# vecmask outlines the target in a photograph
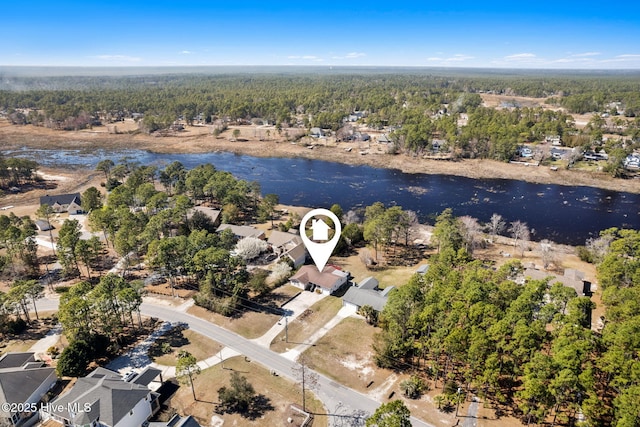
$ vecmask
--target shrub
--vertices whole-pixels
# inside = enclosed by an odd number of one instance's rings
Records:
[[[405,380],[400,383],[400,388],[404,395],[411,399],[417,399],[422,395],[424,391],[428,390],[428,386],[421,378],[416,375],[412,375],[409,379]]]

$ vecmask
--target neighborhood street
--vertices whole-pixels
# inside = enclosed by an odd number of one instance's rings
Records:
[[[245,338],[209,322],[167,306],[157,305],[150,302],[144,302],[141,306],[141,314],[172,322],[184,322],[193,330],[232,349],[284,377],[297,382],[292,369],[296,363],[271,350]],[[340,414],[342,418],[349,414],[359,414],[363,412],[370,416],[377,409],[380,403],[363,394],[339,384],[322,374],[318,374],[319,378],[318,389],[315,393],[328,410],[339,407],[341,408]],[[58,305],[58,299],[44,298],[37,301],[38,310],[56,310]],[[411,421],[413,426],[420,427],[434,427],[431,425],[412,416]],[[363,425],[364,423],[353,422],[354,425]]]

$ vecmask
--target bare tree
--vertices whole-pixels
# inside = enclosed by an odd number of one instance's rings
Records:
[[[530,237],[530,232],[528,227],[526,223],[519,221],[515,221],[511,223],[509,230],[514,241],[514,247],[521,247],[523,254],[525,246],[519,245],[519,240],[521,241],[528,242]]]
[[[506,224],[501,215],[495,213],[490,217],[489,228],[491,236],[491,243],[493,243],[495,236],[503,232],[505,228]]]
[[[362,220],[360,216],[355,210],[349,210],[343,216],[342,220],[345,226],[346,225],[353,223],[359,224],[363,221]]]
[[[552,263],[555,263],[556,259],[555,253],[552,244],[549,240],[545,239],[540,242],[540,246],[541,258],[543,264],[543,268],[546,270]]]
[[[292,369],[295,376],[302,386],[302,401],[303,411],[306,411],[306,390],[314,391],[317,392],[319,385],[319,377],[317,373],[310,369],[307,359],[302,355],[298,360],[298,362]]]
[[[462,232],[465,243],[469,252],[472,252],[477,246],[479,242],[479,238],[481,235],[481,227],[477,219],[469,216],[463,216],[459,218],[462,225]]]
[[[611,234],[607,234],[597,238],[588,238],[585,245],[591,255],[593,263],[596,264],[600,263],[604,258],[608,251],[609,246],[613,240],[613,236]]]

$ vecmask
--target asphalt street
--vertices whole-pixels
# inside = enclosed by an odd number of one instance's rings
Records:
[[[176,310],[167,306],[156,305],[146,302],[141,305],[141,314],[172,322],[183,322],[188,324],[191,329],[232,349],[284,377],[297,382],[293,369],[296,364],[282,356],[243,337],[197,317]],[[333,408],[340,408],[341,420],[352,416],[351,425],[365,425],[363,416],[372,414],[380,405],[380,403],[363,394],[344,386],[321,374],[317,374],[319,379],[316,394],[330,413]],[[44,298],[37,301],[38,310],[57,310],[58,300]],[[414,427],[434,427],[431,425],[412,416],[411,422]],[[333,414],[324,414],[330,417]]]

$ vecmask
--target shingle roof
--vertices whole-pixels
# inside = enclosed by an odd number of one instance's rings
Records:
[[[0,369],[9,368],[15,368],[23,366],[27,362],[35,361],[34,357],[35,353],[31,352],[10,352],[0,356]]]
[[[145,370],[140,373],[132,382],[139,385],[148,386],[154,379],[160,375],[162,371],[158,369],[148,366]]]
[[[300,237],[296,234],[288,232],[284,232],[276,230],[271,232],[267,242],[273,246],[278,247],[284,246],[287,243],[295,239],[299,240],[302,242]]]
[[[300,269],[290,280],[297,281],[306,285],[307,284],[311,283],[326,289],[331,289],[336,283],[338,281],[344,278],[345,273],[331,266],[325,266],[321,273],[320,273],[315,265],[304,265]]]
[[[359,307],[366,305],[373,307],[376,311],[381,312],[386,304],[387,298],[377,291],[370,289],[364,289],[351,286],[347,291],[343,297],[344,301],[355,305]]]
[[[60,205],[68,205],[73,202],[79,205],[81,204],[81,197],[80,193],[75,193],[71,194],[63,194],[51,196],[50,195],[40,196],[40,205],[46,204],[52,206],[56,203]]]
[[[144,386],[137,384],[123,381],[121,377],[116,373],[103,368],[98,368],[86,377],[78,379],[76,383],[70,391],[58,397],[52,404],[52,408],[67,408],[69,404],[77,404],[82,408],[86,403],[94,405],[96,409],[85,413],[79,412],[74,419],[66,409],[59,412],[54,410],[54,414],[71,421],[75,424],[85,424],[94,420],[99,417],[101,423],[110,426],[114,426],[135,407],[138,402],[150,394],[150,390]]]
[[[242,238],[247,237],[252,237],[259,238],[265,235],[263,231],[251,226],[241,226],[229,224],[222,224],[217,230],[218,233],[224,230],[229,229],[233,232],[235,236]]]
[[[41,362],[33,362],[33,352],[26,353],[7,353],[0,358],[0,403],[24,403],[41,387],[43,383],[49,379],[56,370],[53,368],[44,366]]]

